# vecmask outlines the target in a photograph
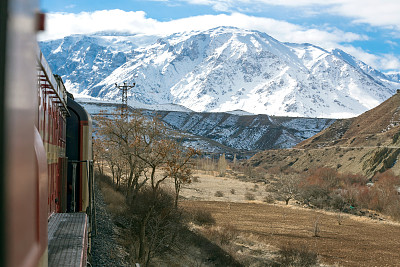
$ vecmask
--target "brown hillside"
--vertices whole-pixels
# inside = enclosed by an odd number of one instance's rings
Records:
[[[312,137],[302,142],[292,149],[280,150],[270,150],[258,153],[248,161],[250,165],[263,168],[268,172],[277,172],[289,169],[302,172],[323,166],[334,168],[343,173],[356,173],[366,175],[371,178],[377,172],[381,172],[391,168],[395,174],[400,175],[400,93],[398,93],[375,108],[355,118],[339,120],[326,129]]]
[[[315,148],[335,145],[338,146],[349,146],[353,147],[370,146],[375,146],[384,145],[389,146],[393,145],[393,137],[399,132],[400,120],[400,93],[397,93],[386,101],[373,109],[370,110],[355,118],[340,120],[337,121],[329,127],[318,134],[302,142],[295,147],[298,148]]]

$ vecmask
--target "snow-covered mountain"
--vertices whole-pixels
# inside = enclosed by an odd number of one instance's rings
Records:
[[[397,83],[400,83],[400,73],[390,73],[385,75],[391,80]]]
[[[154,42],[158,37],[154,36],[132,35],[121,33],[116,33],[102,32],[90,35],[74,35],[66,37],[62,39],[53,40],[40,43],[40,48],[48,61],[54,73],[61,75],[67,88],[71,93],[78,94],[83,92],[83,94],[109,76],[111,72],[125,63],[134,57],[134,50],[141,46]]]
[[[335,122],[335,119],[312,118],[300,118],[280,117],[264,115],[255,115],[243,114],[243,112],[234,112],[240,114],[235,114],[216,112],[211,113],[207,112],[193,112],[185,110],[178,111],[164,110],[143,110],[140,111],[148,117],[152,117],[156,116],[165,123],[168,128],[174,131],[179,131],[183,136],[180,138],[184,145],[197,148],[206,153],[224,153],[242,155],[254,155],[257,151],[269,149],[284,148],[289,148],[315,135]],[[102,113],[109,114],[118,113],[119,104],[84,102],[80,102],[90,114],[94,115]],[[96,116],[93,116],[94,122],[96,126]]]
[[[58,40],[41,43],[41,48],[54,72],[62,76],[66,85],[72,92],[98,97],[107,101],[120,99],[120,91],[115,87],[115,83],[119,84],[136,82],[136,87],[132,88],[128,99],[130,106],[177,104],[195,111],[219,112],[238,110],[255,114],[290,116],[339,118],[356,116],[374,107],[394,94],[400,83],[393,77],[389,77],[340,50],[328,51],[310,44],[300,44],[282,43],[264,33],[228,27],[220,27],[210,30],[176,34],[161,38],[154,36],[142,36],[112,33],[89,35],[77,35]]]
[[[208,112],[194,113],[171,111],[158,111],[157,114],[163,121],[175,129],[213,140],[225,146],[239,150],[254,151],[281,148],[289,148],[308,138],[313,136],[333,123],[335,120],[331,119],[313,118],[299,118],[279,117],[264,115],[237,115],[226,113],[217,112],[209,113]]]

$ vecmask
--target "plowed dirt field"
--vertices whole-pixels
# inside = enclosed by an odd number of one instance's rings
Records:
[[[304,246],[319,254],[320,262],[332,265],[347,266],[400,266],[400,224],[349,215],[343,215],[341,225],[338,224],[338,214],[307,209],[293,206],[289,207],[282,205],[259,203],[239,203],[219,201],[198,201],[186,200],[181,202],[181,206],[188,210],[199,209],[210,211],[216,220],[216,224],[222,226],[233,226],[241,233],[253,235],[257,241],[276,248],[288,243]],[[314,237],[314,228],[317,221],[320,230],[319,237]]]

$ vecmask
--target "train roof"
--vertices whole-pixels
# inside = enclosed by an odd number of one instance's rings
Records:
[[[39,81],[41,84],[54,99],[56,103],[58,103],[62,111],[67,115],[69,114],[67,106],[67,95],[65,87],[60,76],[55,77],[53,74],[49,65],[38,45],[36,47],[37,52],[36,55],[39,73]]]
[[[87,121],[91,122],[91,117],[90,115],[83,106],[78,103],[74,100],[72,98],[68,97],[67,104],[68,108],[74,111],[78,115],[80,120],[83,121]]]

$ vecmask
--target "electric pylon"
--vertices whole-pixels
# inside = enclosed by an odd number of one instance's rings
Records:
[[[127,101],[128,99],[127,94],[128,90],[136,86],[134,82],[132,85],[128,85],[125,81],[123,85],[117,85],[117,83],[115,83],[116,88],[120,89],[122,93],[122,101],[121,116],[124,116],[127,110],[128,104],[127,106]]]

